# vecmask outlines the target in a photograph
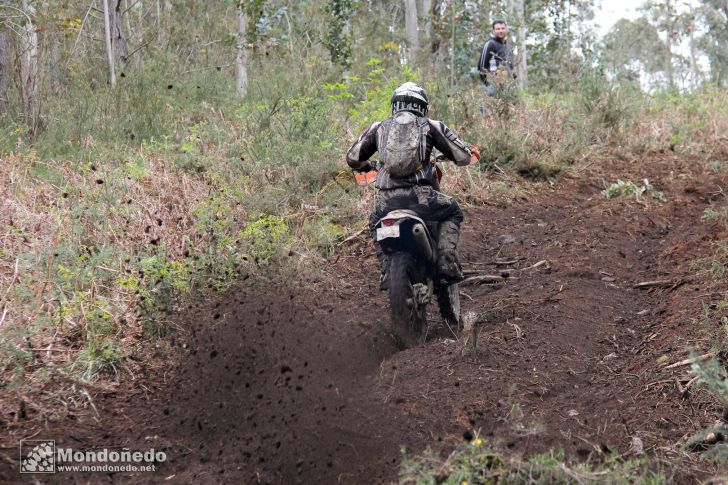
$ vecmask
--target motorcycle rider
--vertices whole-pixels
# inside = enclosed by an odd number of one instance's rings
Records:
[[[363,172],[378,170],[376,181],[377,192],[374,209],[369,219],[369,229],[374,242],[380,266],[380,290],[388,290],[389,256],[384,253],[376,240],[376,224],[391,210],[409,209],[414,211],[424,220],[439,222],[437,267],[442,283],[452,283],[461,281],[463,277],[457,255],[457,246],[463,214],[457,202],[452,198],[436,190],[437,184],[435,166],[430,163],[430,154],[435,147],[448,159],[460,166],[468,165],[471,161],[471,155],[479,156],[474,147],[465,143],[443,123],[427,118],[429,103],[425,90],[412,82],[408,82],[395,89],[391,99],[392,117],[386,120],[373,123],[358,139],[347,152],[347,164],[356,171]],[[410,165],[414,170],[401,169],[401,160],[406,158],[410,152],[415,159]],[[368,161],[375,152],[380,152],[381,163]]]

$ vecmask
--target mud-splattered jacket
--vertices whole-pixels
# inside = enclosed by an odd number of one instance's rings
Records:
[[[469,165],[471,153],[469,147],[461,140],[442,122],[425,118],[427,122],[423,124],[420,153],[422,157],[422,168],[410,176],[399,178],[392,177],[384,170],[379,170],[377,175],[376,186],[383,190],[421,185],[432,185],[435,176],[434,167],[429,161],[433,147],[438,149],[446,158],[461,166]],[[359,171],[367,171],[371,169],[371,165],[368,161],[373,154],[377,152],[380,145],[384,146],[386,133],[392,120],[391,118],[380,122],[375,122],[366,130],[352,146],[347,153],[347,163],[353,169]]]

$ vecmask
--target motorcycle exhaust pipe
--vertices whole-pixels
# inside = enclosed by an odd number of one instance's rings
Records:
[[[425,229],[423,225],[418,223],[414,225],[412,229],[413,235],[417,243],[421,250],[424,254],[427,260],[432,260],[433,256],[433,252]]]

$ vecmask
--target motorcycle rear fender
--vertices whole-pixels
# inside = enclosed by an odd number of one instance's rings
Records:
[[[427,226],[424,220],[419,217],[417,213],[411,210],[395,210],[388,213],[378,221],[376,227],[381,227],[382,221],[387,220],[395,220],[395,224],[400,224],[404,221],[408,219],[412,219],[422,224],[426,228]],[[429,230],[428,233],[429,236]]]
[[[411,222],[413,227],[421,227],[421,231],[419,235],[411,229],[408,233],[419,248],[419,252],[429,260],[433,260],[434,256],[435,246],[434,241],[431,235],[426,222],[418,216],[416,212],[409,210],[395,210],[388,213],[377,222],[376,227],[379,228],[383,226],[383,220],[395,220],[394,224],[389,225],[400,225],[405,222]],[[383,239],[378,243],[386,250],[402,250],[403,231],[400,231],[400,236],[392,238]]]

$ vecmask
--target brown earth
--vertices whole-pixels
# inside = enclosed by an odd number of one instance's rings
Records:
[[[706,272],[715,242],[727,236],[722,226],[701,221],[704,208],[725,206],[726,173],[714,173],[703,163],[665,156],[642,163],[615,160],[572,171],[557,184],[537,183],[516,201],[468,208],[460,254],[467,271],[491,274],[508,273],[504,284],[463,286],[464,311],[477,313],[480,328],[477,354],[462,356],[452,334],[432,312],[430,337],[425,345],[399,352],[391,335],[385,297],[375,290],[376,268],[370,244],[362,241],[343,246],[326,269],[326,282],[264,288],[244,286],[188,309],[168,338],[174,350],[168,363],[151,353],[142,373],[105,388],[54,379],[34,396],[5,396],[0,417],[0,483],[33,482],[18,473],[18,441],[24,437],[55,439],[57,445],[85,449],[104,447],[165,450],[168,457],[153,474],[55,474],[39,482],[138,483],[395,483],[403,445],[415,453],[429,447],[445,452],[477,434],[517,454],[528,454],[561,447],[574,460],[595,459],[628,451],[632,437],[639,437],[656,461],[683,463],[668,470],[674,483],[696,483],[712,471],[680,449],[686,438],[721,415],[705,391],[678,392],[689,378],[689,365],[666,371],[663,364],[685,359],[687,347],[707,348],[700,323],[701,304],[727,299],[725,285]],[[648,196],[606,200],[599,191],[617,178],[636,181],[646,178],[668,198],[664,204]],[[89,398],[66,402],[61,416],[47,412],[47,396],[78,387],[89,390]],[[649,280],[673,280],[667,287],[636,289],[632,285]],[[496,260],[518,261],[498,266]],[[528,269],[544,259],[549,263]]]

